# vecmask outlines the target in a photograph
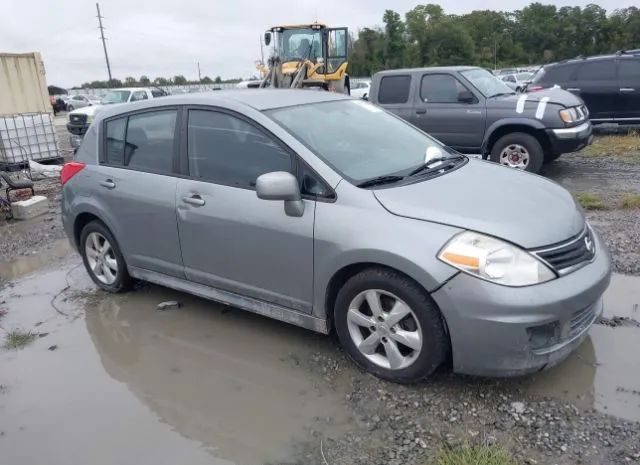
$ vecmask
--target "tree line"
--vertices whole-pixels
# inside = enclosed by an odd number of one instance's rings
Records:
[[[609,14],[598,5],[590,4],[585,7],[562,7],[533,3],[522,9],[510,12],[483,10],[461,15],[446,14],[442,7],[436,4],[418,5],[403,16],[392,10],[386,10],[382,19],[384,26],[361,29],[351,40],[349,72],[352,76],[369,76],[382,69],[445,65],[475,65],[487,68],[542,64],[563,59],[640,48],[640,9],[633,7],[615,10]]]
[[[242,79],[229,79],[223,80],[219,75],[212,79],[208,76],[204,76],[199,80],[188,80],[184,75],[177,75],[171,78],[159,77],[152,80],[147,75],[143,75],[138,79],[131,76],[127,77],[123,80],[118,79],[104,80],[97,80],[83,83],[79,88],[90,89],[132,87],[165,86],[178,85],[203,84],[211,84],[234,83],[240,82]]]

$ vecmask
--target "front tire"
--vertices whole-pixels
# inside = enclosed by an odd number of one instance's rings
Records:
[[[431,374],[447,357],[449,343],[438,308],[426,291],[411,279],[393,270],[382,268],[370,268],[359,273],[348,280],[338,293],[334,311],[336,333],[343,348],[358,365],[377,376],[395,382],[408,383],[417,381]]]
[[[69,112],[74,110],[74,109],[73,105],[67,105],[67,109]]]
[[[132,283],[124,258],[115,239],[107,227],[99,221],[92,221],[83,228],[80,238],[79,248],[86,269],[94,283],[107,292],[117,293],[127,291]]]
[[[490,160],[500,164],[538,174],[544,161],[544,153],[541,144],[536,138],[531,135],[526,133],[515,132],[507,134],[496,141],[491,151]]]

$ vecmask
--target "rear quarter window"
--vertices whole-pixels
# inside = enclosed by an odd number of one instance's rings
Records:
[[[563,64],[545,67],[538,73],[534,79],[534,82],[539,83],[547,83],[552,84],[566,82],[570,81],[575,73],[577,65],[573,63],[571,64]]]
[[[396,76],[385,76],[381,78],[378,94],[378,103],[383,104],[394,104],[405,103],[408,101],[411,79],[411,75],[398,75]]]

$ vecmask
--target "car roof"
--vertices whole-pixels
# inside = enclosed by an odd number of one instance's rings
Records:
[[[596,55],[584,57],[585,56],[580,56],[563,60],[545,65],[547,67],[568,64],[572,64],[580,62],[585,62],[612,59],[624,57],[633,58],[640,58],[639,50],[630,50],[630,51],[611,54]]]
[[[140,108],[151,108],[170,105],[208,105],[225,107],[229,103],[233,102],[248,106],[260,111],[285,107],[307,104],[352,99],[343,94],[322,91],[281,89],[231,89],[212,92],[208,92],[174,95],[132,103],[114,105],[113,107],[100,112],[101,119]]]
[[[442,66],[440,67],[432,67],[410,68],[406,68],[389,70],[381,71],[375,74],[383,75],[408,73],[421,72],[431,70],[438,71],[453,72],[457,72],[476,69],[484,69],[476,66]]]

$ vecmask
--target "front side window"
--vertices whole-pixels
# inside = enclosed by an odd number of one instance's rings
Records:
[[[378,102],[381,104],[398,104],[407,102],[409,95],[411,76],[407,75],[399,75],[397,76],[385,76],[381,78],[378,95]]]
[[[454,77],[450,75],[437,74],[431,75],[424,75],[421,82],[421,86],[420,95],[423,102],[427,103],[461,103],[463,95],[468,94],[468,90]]]
[[[327,48],[328,48],[327,68],[329,73],[336,72],[341,65],[345,62],[347,54],[347,38],[346,29],[335,29],[329,31]]]
[[[443,157],[453,152],[405,121],[390,114],[375,105],[359,100],[338,100],[276,109],[267,111],[272,118],[304,144],[322,160],[339,174],[355,184],[380,176],[393,175],[406,175],[425,162],[427,149],[431,147],[441,150]]]
[[[188,117],[188,150],[189,172],[192,177],[230,186],[248,188],[255,188],[256,180],[262,174],[277,171],[292,172],[292,159],[288,152],[269,136],[254,126],[235,116],[221,112],[201,110],[190,110]]]
[[[582,81],[611,80],[615,79],[615,66],[613,60],[600,60],[598,61],[586,62],[579,68],[576,80]]]

